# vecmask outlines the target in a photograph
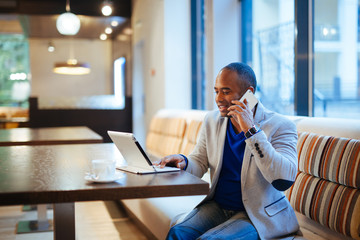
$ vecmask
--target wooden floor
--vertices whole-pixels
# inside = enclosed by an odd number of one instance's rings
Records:
[[[136,240],[142,240],[147,239],[146,237],[128,217],[121,207],[120,208],[116,202],[106,202],[98,201],[94,202],[83,202],[75,204],[76,228],[76,240],[123,240],[127,239]],[[7,206],[5,207],[0,207],[0,239],[3,240],[49,240],[53,239],[53,232],[16,234],[16,225],[18,221],[29,220],[35,220],[37,217],[37,211],[30,211],[26,212],[22,211],[22,206]],[[48,210],[47,213],[48,218],[52,220],[52,210]]]

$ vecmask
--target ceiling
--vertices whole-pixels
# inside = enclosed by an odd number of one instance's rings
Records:
[[[11,13],[31,15],[47,15],[60,14],[65,12],[66,0],[0,0],[0,13]],[[69,0],[71,12],[81,15],[92,16],[102,16],[101,12],[100,7],[104,0]],[[118,16],[126,18],[131,18],[131,0],[112,0],[110,1],[113,5],[113,16]]]
[[[58,16],[66,11],[66,0],[0,0],[0,33],[24,33],[27,37],[42,38],[59,38],[64,37],[56,30],[56,20]],[[113,14],[108,17],[104,17],[101,13],[101,6],[104,0],[70,0],[70,10],[80,18],[81,24],[80,30],[78,34],[73,37],[78,38],[99,38],[99,35],[104,32],[105,28],[110,26],[111,21],[115,20],[119,23],[118,27],[113,27],[113,32],[109,38],[114,38],[122,29],[129,26],[131,14],[131,0],[112,0],[113,8]]]

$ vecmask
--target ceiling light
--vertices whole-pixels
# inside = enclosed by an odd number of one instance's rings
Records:
[[[132,29],[128,27],[126,28],[124,28],[123,32],[128,35],[131,35],[132,33]]]
[[[78,32],[80,28],[80,19],[74,14],[70,12],[70,0],[67,0],[66,5],[66,13],[61,14],[57,19],[56,24],[57,30],[61,33],[59,34],[68,35],[76,35]]]
[[[55,63],[54,70],[53,68],[54,73],[60,74],[73,75],[80,75],[89,74],[91,70],[89,65],[85,63],[80,63],[75,59],[70,59],[66,62]]]
[[[48,47],[48,52],[54,52],[55,51],[55,47],[52,42],[49,42]]]
[[[100,35],[100,39],[102,40],[106,40],[107,39],[107,35],[103,33]]]
[[[111,27],[107,27],[105,30],[106,35],[107,34],[111,34],[113,30],[112,29]]]
[[[109,1],[105,1],[103,5],[101,10],[103,15],[106,16],[110,16],[112,13],[112,5]]]
[[[114,20],[112,21],[111,22],[111,26],[113,27],[117,27],[119,25],[118,21]]]

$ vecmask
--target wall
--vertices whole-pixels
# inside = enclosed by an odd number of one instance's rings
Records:
[[[133,2],[132,22],[133,34],[132,44],[133,48],[133,86],[132,90],[133,94],[133,131],[138,140],[143,144],[145,140],[145,135],[152,116],[156,113],[157,110],[164,107],[165,98],[164,93],[165,86],[164,77],[164,40],[163,36],[164,28],[164,15],[163,11],[164,7],[163,1],[159,0],[148,1],[146,0],[138,0]]]
[[[171,0],[165,0],[164,16],[164,35],[165,59],[164,63],[165,77],[165,107],[169,108],[190,109],[191,107],[191,39],[190,28],[191,24],[190,7],[190,1],[178,0],[177,1]]]
[[[146,133],[152,117],[160,108],[176,108],[189,109],[191,98],[190,84],[191,80],[190,35],[190,17],[189,0],[137,0],[133,2],[132,22],[133,32],[133,38],[132,45],[134,50],[133,55],[133,100],[133,110],[134,132],[140,142],[144,142]]]
[[[51,39],[52,42],[56,48],[55,52],[50,53],[47,49],[50,39],[45,39],[29,38],[31,71],[32,76],[31,81],[31,95],[41,97],[79,96],[102,95],[113,94],[112,64],[111,41],[107,41],[83,39]],[[91,68],[90,74],[86,75],[78,76],[62,75],[53,73],[52,70],[55,62],[65,62],[70,56],[70,48],[72,44],[73,49],[73,53],[76,59],[81,62],[86,62],[90,64]]]

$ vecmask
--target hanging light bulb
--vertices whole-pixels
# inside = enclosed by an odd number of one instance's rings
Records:
[[[57,30],[61,33],[59,34],[68,35],[76,35],[78,32],[80,28],[80,19],[74,14],[70,12],[70,0],[67,0],[66,7],[66,13],[61,14],[57,19],[56,24]]]
[[[54,52],[55,51],[55,47],[53,43],[50,41],[48,44],[48,52]]]
[[[112,5],[109,1],[105,1],[103,5],[101,10],[103,15],[106,16],[110,16],[112,13]]]
[[[79,63],[73,56],[72,41],[70,47],[70,58],[65,62],[58,62],[54,64],[53,72],[58,74],[77,75],[89,74],[91,70],[89,64],[85,63]],[[57,29],[61,34],[66,35],[76,35],[80,28],[80,19],[74,14],[70,12],[70,0],[66,0],[66,13],[61,14],[57,19],[56,24]]]

